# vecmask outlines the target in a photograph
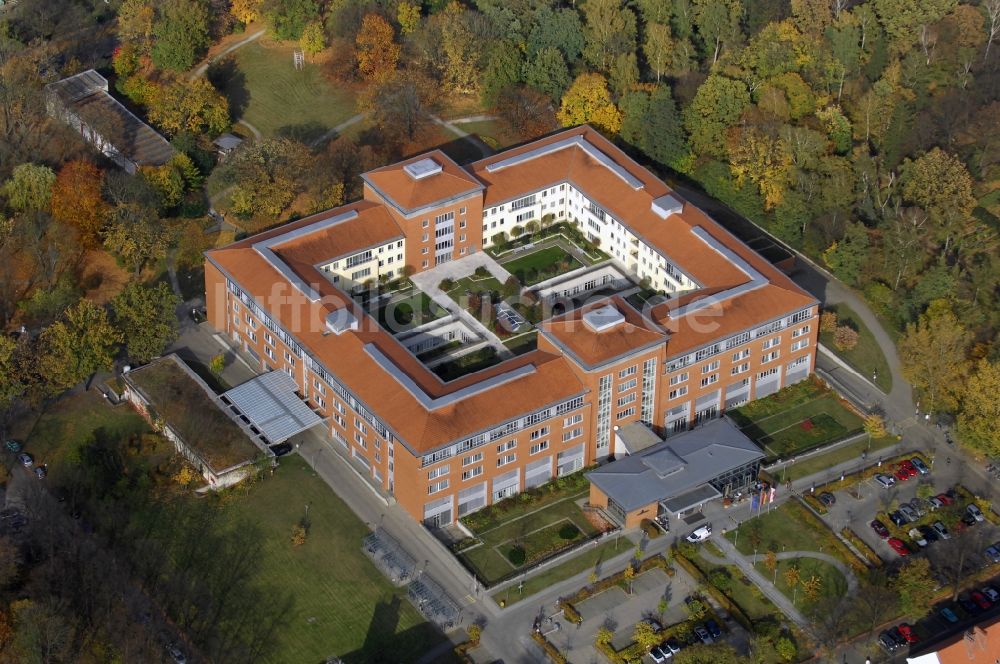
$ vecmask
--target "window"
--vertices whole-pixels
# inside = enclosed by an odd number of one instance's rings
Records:
[[[620,420],[624,418],[629,417],[635,414],[635,409],[636,408],[632,407],[617,413],[616,418]]]
[[[549,441],[541,441],[531,446],[529,452],[530,455],[534,455],[549,448]]]
[[[688,380],[689,376],[688,372],[684,372],[684,373],[673,376],[670,379],[668,384],[672,386]]]
[[[348,427],[347,426],[347,423],[345,419],[338,414],[334,413],[334,419],[337,423],[339,425],[344,428]]]
[[[428,242],[429,240],[429,235],[428,233],[424,233],[423,232],[421,241],[424,242]]]
[[[424,246],[421,250],[421,255],[425,255],[429,253],[429,248]],[[424,261],[424,267],[427,267],[427,261]]]
[[[255,343],[257,342],[257,338],[256,334],[252,331],[248,330],[247,332],[247,336]]]
[[[636,393],[632,393],[627,395],[619,399],[618,398],[617,406],[620,407],[624,406],[630,403],[633,403],[636,399]]]
[[[359,280],[369,276],[371,273],[371,268],[364,268],[364,269],[356,271],[351,274],[351,280],[354,281],[359,281]]]
[[[313,385],[314,389],[320,393],[326,395],[326,389],[324,385],[320,383],[317,379],[313,379]]]
[[[806,325],[797,329],[792,332],[792,338],[796,338],[805,334],[809,333],[811,329],[811,325]]]
[[[758,373],[757,378],[758,381],[762,380],[778,373],[779,367],[774,367],[768,370]]]
[[[313,398],[314,402],[318,404],[321,408],[325,409],[326,408],[326,404],[325,400],[321,397],[314,395]]]
[[[428,228],[429,224],[429,220],[425,219],[422,222],[422,228]]]
[[[780,353],[779,349],[765,355],[761,359],[761,364],[767,363],[778,359]]]
[[[363,448],[367,449],[367,443],[362,435],[358,432],[354,432],[354,437],[357,444]]]
[[[455,215],[453,211],[451,211],[435,217],[435,224],[440,224],[448,221],[452,221]]]
[[[582,413],[577,413],[570,417],[564,419],[563,424],[564,428],[580,423],[583,419]]]
[[[461,207],[459,211],[460,214],[465,215],[467,211],[466,207]]]
[[[720,350],[720,344],[715,344],[711,346],[697,351],[695,358],[695,361],[700,361],[718,353]]]
[[[275,354],[273,349],[269,347],[265,346],[264,349],[265,354],[273,360],[275,360]]]
[[[513,463],[516,459],[516,454],[511,454],[502,456],[497,459],[497,467],[501,467]]]
[[[422,268],[427,268],[429,264],[427,260],[423,260],[422,263]],[[423,252],[426,253],[426,250]]]
[[[734,366],[731,370],[731,375],[735,376],[748,371],[750,366],[749,362],[744,362],[742,365]]]
[[[463,229],[467,227],[467,222],[465,219],[461,219],[459,227]],[[462,213],[464,214],[464,207]]]
[[[668,398],[672,400],[686,395],[688,392],[688,387],[683,385],[682,387],[672,390],[669,393]]]
[[[719,360],[716,360],[704,366],[703,366],[701,370],[702,374],[706,374],[718,370],[720,364]]]
[[[478,466],[462,472],[462,481],[466,481],[473,478],[477,477],[483,474],[483,466]]]
[[[535,204],[536,200],[536,197],[533,193],[532,195],[524,197],[520,199],[513,201],[510,205],[512,210],[517,210]]]
[[[524,221],[529,220],[535,217],[535,210],[531,210],[520,214],[516,215],[516,222],[520,223],[520,222]]]
[[[576,428],[572,430],[564,432],[562,438],[563,442],[567,442],[581,436],[583,432],[582,428]]]
[[[428,494],[433,494],[441,491],[448,488],[450,480],[446,479],[439,482],[428,485]]]
[[[773,347],[777,346],[781,341],[781,337],[780,335],[764,341],[762,346],[763,350],[766,350]]]
[[[548,435],[550,430],[548,426],[546,426],[534,431],[530,435],[530,440],[536,440],[544,436]]]
[[[743,359],[750,357],[751,352],[749,348],[737,352],[732,355],[732,362],[738,362]]]
[[[284,357],[285,361],[289,363],[292,367],[296,366],[296,359],[290,354],[286,351],[284,353]]]
[[[637,379],[633,378],[626,382],[619,385],[618,392],[621,393],[627,391],[636,387],[637,383]]]
[[[701,380],[701,386],[704,387],[718,382],[719,376],[718,374],[713,374],[706,377]]]
[[[265,340],[269,345],[273,346],[275,345],[275,341],[272,335],[268,333],[265,333]],[[287,358],[287,354],[286,352],[286,356]]]
[[[619,379],[623,379],[629,376],[635,375],[637,372],[637,364],[620,371],[618,375]]]
[[[253,318],[248,314],[247,315],[246,313],[245,318],[247,325],[255,329],[256,329],[257,325],[257,324]]]
[[[345,264],[345,269],[349,269],[361,264],[372,260],[372,252],[368,250],[354,255],[346,259]]]
[[[809,339],[807,338],[792,343],[791,347],[791,351],[794,352],[806,347],[809,345]]]
[[[367,435],[368,431],[367,426],[359,419],[355,418],[355,427],[359,430],[364,434]]]
[[[428,472],[428,480],[432,480],[437,478],[448,474],[450,467],[446,465],[432,470]]]
[[[497,446],[497,453],[500,454],[507,451],[515,448],[517,443],[516,439],[512,439]]]
[[[463,458],[462,463],[463,466],[467,466],[482,461],[483,457],[483,452],[480,451],[472,455],[466,456]]]

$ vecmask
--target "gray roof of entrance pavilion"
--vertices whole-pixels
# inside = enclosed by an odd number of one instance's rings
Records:
[[[720,418],[691,431],[670,438],[646,449],[595,469],[587,474],[587,478],[627,512],[697,489],[722,474],[764,457],[760,449],[727,418]]]
[[[222,397],[234,406],[272,443],[279,443],[322,422],[322,418],[313,411],[296,393],[297,385],[292,378],[282,371],[275,370],[258,376],[224,393]]]

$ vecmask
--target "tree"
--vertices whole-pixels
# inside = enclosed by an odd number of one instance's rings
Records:
[[[904,614],[916,614],[924,612],[932,602],[938,584],[930,574],[930,562],[926,557],[909,559],[900,569],[898,575],[891,584],[898,594],[900,608]]]
[[[557,117],[565,127],[588,123],[604,133],[611,135],[617,134],[621,127],[621,113],[612,101],[605,77],[596,73],[587,73],[579,75],[564,96]]]
[[[787,568],[783,575],[784,580],[790,589],[793,588],[800,583],[802,579],[800,570],[794,563]]]
[[[825,250],[822,255],[824,261],[839,278],[851,285],[856,285],[860,283],[864,266],[869,257],[869,250],[870,240],[867,228],[861,222],[848,223],[843,237]]]
[[[480,46],[472,24],[475,14],[467,10],[456,0],[452,0],[442,13],[438,15],[440,28],[440,45],[444,55],[443,82],[447,88],[461,94],[468,94],[477,90],[479,82],[479,73],[477,68],[478,54]]]
[[[599,645],[605,645],[610,644],[614,636],[612,631],[606,627],[601,627],[597,632],[595,642]]]
[[[156,14],[153,4],[148,0],[124,0],[119,7],[117,15],[117,31],[119,40],[123,45],[127,44],[136,47],[142,54],[148,54],[152,43],[154,31],[153,27]]]
[[[634,628],[633,639],[643,650],[647,652],[660,643],[661,638],[650,622],[644,620],[637,623]]]
[[[898,345],[903,374],[921,393],[923,409],[929,412],[940,410],[952,410],[957,407],[968,369],[966,351],[971,338],[969,333],[948,307],[932,304],[915,324],[910,324]]]
[[[662,85],[656,87],[651,93],[641,90],[630,92],[622,98],[620,105],[623,117],[622,122],[621,137],[658,163],[681,172],[688,171],[690,153],[680,114],[668,86]]]
[[[958,425],[961,442],[990,456],[994,456],[1000,453],[1000,439],[996,434],[996,425],[1000,420],[1000,363],[982,359],[977,364],[966,386],[964,397],[961,402],[961,410],[958,420]]]
[[[162,354],[163,350],[178,337],[177,307],[181,304],[181,298],[173,293],[170,287],[163,281],[149,288],[137,282],[129,282],[118,295],[111,300],[115,324],[125,340],[127,357],[140,363],[145,363]]]
[[[56,175],[49,167],[30,163],[23,163],[14,167],[10,178],[0,187],[0,191],[7,199],[8,205],[13,209],[19,211],[36,211],[48,209],[50,205],[52,189],[56,179]]]
[[[819,37],[833,21],[830,0],[791,0],[791,10],[793,21],[800,31],[814,37]]]
[[[4,420],[4,416],[13,403],[24,394],[25,386],[21,378],[18,365],[17,348],[17,341],[4,334],[0,339],[0,425]]]
[[[157,19],[153,26],[155,40],[152,49],[152,60],[156,67],[178,71],[186,71],[195,64],[210,44],[209,26],[210,22],[209,9],[206,0],[165,0],[159,4]]]
[[[928,47],[928,27],[942,18],[958,4],[958,0],[922,0],[918,3],[907,0],[873,0],[871,4],[884,30],[888,34],[893,51],[899,55],[907,51],[919,40],[926,54]]]
[[[859,334],[855,329],[847,325],[839,325],[834,334],[834,344],[837,349],[843,351],[848,351],[852,350],[857,346],[859,339]]]
[[[400,46],[394,42],[394,31],[391,25],[381,16],[377,14],[368,14],[363,18],[361,28],[355,40],[359,71],[366,80],[376,83],[384,83],[392,77],[396,69],[400,52]]]
[[[811,575],[810,577],[802,582],[803,591],[807,598],[814,601],[818,596],[822,588],[822,579],[815,575]]]
[[[174,135],[186,131],[198,134],[204,133],[214,135],[224,132],[230,126],[230,119],[227,99],[213,87],[206,78],[197,78],[193,80],[177,80],[168,85],[162,86],[150,101],[149,118],[169,135]]]
[[[550,131],[559,126],[553,111],[551,100],[543,94],[530,88],[513,86],[505,89],[501,92],[495,105],[497,113],[511,129],[526,138],[534,138]]]
[[[257,20],[261,17],[261,12],[263,4],[263,0],[230,0],[230,14],[238,21],[244,24],[248,24]]]
[[[135,203],[126,203],[115,207],[109,215],[107,226],[104,232],[104,244],[106,248],[118,255],[127,266],[133,269],[134,273],[137,277],[145,265],[151,260],[164,255],[168,242],[168,233],[153,209]]]
[[[300,174],[309,168],[310,156],[305,146],[289,139],[274,138],[243,144],[229,160],[228,170],[230,178],[234,185],[232,196],[232,209],[237,215],[277,218],[302,190]]]
[[[107,207],[101,196],[101,189],[103,182],[103,172],[92,163],[82,160],[73,160],[64,164],[57,175],[51,190],[50,208],[53,218],[60,222],[77,227],[83,240],[92,247],[99,242],[99,234],[102,227]]]
[[[400,142],[414,140],[427,125],[429,121],[428,116],[433,106],[435,90],[431,83],[416,73],[400,74],[374,89],[371,99],[373,119],[386,138]]]
[[[554,99],[560,99],[570,84],[570,75],[562,54],[559,49],[552,47],[547,47],[537,51],[533,59],[525,62],[522,79],[527,84],[545,93]]]
[[[742,664],[743,658],[739,656],[734,648],[727,644],[699,644],[686,647],[673,657],[674,664]]]
[[[517,296],[520,292],[521,286],[516,277],[510,276],[504,283],[501,292],[501,296],[505,299],[509,299]]]
[[[750,95],[744,83],[715,74],[711,74],[698,89],[693,99],[684,114],[684,123],[689,135],[691,144],[696,153],[722,158],[726,156],[726,130],[737,122],[743,112],[750,104]]]
[[[675,44],[668,24],[654,23],[648,23],[645,30],[645,40],[643,46],[643,55],[656,76],[656,81],[659,83],[663,74],[670,68]]]
[[[766,211],[772,209],[783,201],[786,190],[791,184],[793,169],[793,155],[787,142],[758,128],[750,126],[743,128],[735,128],[729,131],[728,148],[730,167],[738,186],[742,186],[745,179],[749,179],[758,189],[764,201]]]
[[[601,72],[609,72],[612,64],[618,55],[635,52],[635,45],[637,30],[635,14],[620,0],[589,0],[582,8],[586,20],[584,58]]]
[[[948,251],[952,241],[957,243],[971,231],[972,211],[977,204],[973,191],[973,181],[965,165],[956,157],[938,148],[934,148],[914,161],[906,160],[901,168],[902,195],[907,200],[921,207],[928,215],[935,228],[934,235],[937,240],[944,243],[944,252]]]
[[[742,6],[739,0],[693,0],[694,14],[694,21],[706,55],[712,54],[712,64],[716,63],[722,48],[723,44],[733,45],[740,39],[740,19],[742,12]]]
[[[267,18],[271,25],[274,36],[281,40],[296,40],[300,38],[306,25],[320,18],[320,6],[316,0],[272,0],[266,13]]]
[[[306,25],[298,42],[304,53],[311,55],[315,55],[319,53],[326,47],[325,34],[322,24],[318,21],[313,21]]]
[[[688,614],[692,620],[702,620],[707,613],[707,608],[701,600],[697,599],[693,599],[685,604]]]
[[[397,7],[397,21],[400,25],[401,34],[405,36],[414,32],[419,27],[421,18],[420,5],[415,3],[411,3],[406,0],[402,0]]]
[[[547,48],[558,48],[562,53],[566,62],[573,63],[578,59],[583,51],[585,44],[583,29],[578,12],[569,8],[558,9],[554,10],[543,4],[534,14],[534,24],[528,36],[527,43],[527,51],[530,56],[534,56],[541,50]]]
[[[632,594],[633,584],[633,580],[635,575],[635,571],[634,567],[630,563],[624,570],[624,578],[628,583],[629,589],[628,591],[630,595]]]
[[[120,334],[111,323],[105,310],[88,300],[82,300],[66,311],[64,317],[44,330],[39,339],[38,369],[52,392],[57,393],[75,385],[94,372],[111,369],[115,347],[121,340]]]
[[[863,424],[865,431],[868,435],[870,442],[872,438],[883,438],[886,434],[886,430],[885,423],[882,417],[876,413],[872,413],[865,417]]]
[[[775,652],[782,661],[787,662],[794,662],[797,656],[797,649],[794,642],[789,639],[789,638],[782,636],[774,643]]]

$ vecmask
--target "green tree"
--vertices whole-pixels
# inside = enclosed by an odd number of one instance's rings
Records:
[[[21,397],[26,389],[21,377],[16,356],[17,342],[9,336],[3,334],[0,338],[0,423],[4,422],[4,416],[15,400]]]
[[[556,48],[560,50],[566,61],[571,63],[577,60],[583,51],[585,44],[583,29],[578,12],[572,9],[566,8],[554,10],[543,5],[534,14],[534,24],[529,33],[527,43],[527,51],[530,56],[534,56],[540,51],[547,48]]]
[[[680,172],[688,171],[690,151],[679,111],[668,86],[662,85],[657,87],[651,92],[637,90],[624,96],[621,101],[621,108],[623,116],[621,134],[622,138],[639,149],[650,158],[662,165]]]
[[[87,300],[82,300],[66,311],[64,317],[44,330],[39,339],[38,369],[52,393],[58,393],[75,385],[93,373],[111,368],[116,345],[121,341],[121,336],[109,320],[106,310]]]
[[[649,622],[644,620],[637,623],[634,628],[633,639],[644,651],[648,651],[660,643],[661,638],[655,629]]]
[[[711,74],[698,89],[693,99],[684,114],[684,124],[688,132],[691,144],[697,154],[722,158],[726,156],[726,130],[737,122],[744,111],[750,104],[750,95],[744,83],[715,74]]]
[[[732,646],[725,644],[712,644],[708,645],[699,644],[683,648],[673,659],[675,664],[743,664],[743,660]]]
[[[717,62],[723,45],[735,46],[741,37],[740,26],[740,19],[742,12],[742,6],[739,0],[693,0],[694,20],[706,56],[711,55],[713,65]]]
[[[923,410],[930,412],[942,410],[951,411],[957,408],[968,371],[966,355],[971,338],[970,334],[946,304],[934,302],[915,324],[910,324],[898,344],[898,348],[903,374],[920,393]]]
[[[153,3],[149,0],[123,0],[117,11],[117,31],[120,43],[135,46],[142,54],[148,54],[153,40],[154,31],[153,27],[156,13]]]
[[[185,71],[191,68],[203,54],[210,44],[210,36],[209,32],[210,18],[208,3],[204,0],[165,0],[158,4],[158,15],[153,27],[155,39],[152,49],[152,60],[156,67],[178,71]]]
[[[925,53],[931,46],[927,28],[938,21],[957,6],[959,0],[922,0],[915,2],[908,0],[872,0],[872,6],[883,28],[889,37],[893,51],[899,54],[904,53],[919,41]]]
[[[243,145],[230,159],[227,171],[234,188],[232,195],[232,209],[237,214],[247,216],[261,215],[276,219],[303,189],[300,174],[308,169],[311,158],[306,147],[299,143],[288,139],[275,138],[262,140]]]
[[[675,49],[675,45],[669,24],[657,23],[650,23],[646,25],[643,47],[643,54],[649,66],[655,74],[658,84],[663,74],[671,67],[673,53]]]
[[[477,91],[479,84],[478,57],[480,43],[473,25],[475,14],[465,8],[456,0],[452,0],[441,15],[441,41],[440,45],[444,55],[444,66],[443,77],[445,86],[458,93],[471,93]]]
[[[13,209],[19,211],[36,211],[49,209],[53,186],[56,180],[56,175],[49,167],[30,163],[24,163],[15,166],[9,179],[5,182],[0,190],[7,199],[8,205]]]
[[[958,158],[938,148],[934,148],[914,161],[906,160],[901,168],[902,194],[905,199],[921,207],[928,215],[934,227],[934,238],[943,244],[946,253],[953,242],[960,243],[962,238],[971,232],[973,218],[971,214],[977,203],[973,190],[973,180],[966,167]]]
[[[520,81],[525,63],[521,52],[514,43],[506,40],[498,40],[490,46],[484,57],[484,63],[480,78],[481,97],[486,107],[492,107],[496,105],[505,91],[509,93],[513,91],[513,87]]]
[[[600,645],[607,645],[612,641],[613,637],[613,632],[609,629],[605,627],[601,627],[597,632],[595,642]]]
[[[299,44],[305,54],[315,55],[321,52],[326,46],[325,33],[322,24],[318,21],[313,21],[304,26],[301,36],[299,40]]]
[[[778,638],[774,645],[775,652],[782,661],[787,662],[794,662],[797,656],[797,649],[794,642],[788,638],[783,636]]]
[[[612,101],[606,80],[602,75],[595,73],[586,73],[577,77],[570,88],[563,97],[557,117],[564,127],[588,123],[604,133],[611,135],[617,134],[621,127],[621,113]]]
[[[823,260],[839,278],[851,285],[856,285],[860,284],[863,268],[869,256],[869,246],[870,242],[868,231],[863,224],[857,222],[848,224],[843,237],[823,252]]]
[[[926,611],[926,607],[930,606],[936,591],[937,583],[931,575],[929,559],[925,558],[911,558],[900,569],[898,575],[891,584],[898,594],[900,608],[904,614],[918,614]]]
[[[122,203],[111,211],[104,234],[104,246],[119,256],[125,264],[133,270],[136,277],[150,260],[160,257],[165,253],[168,242],[168,232],[153,209],[136,203]]]
[[[503,284],[501,291],[501,296],[505,299],[509,299],[516,296],[520,293],[521,285],[515,276],[510,276]]]
[[[697,599],[693,599],[685,604],[688,614],[692,620],[702,620],[707,613],[707,608],[701,600]]]
[[[163,350],[178,337],[178,322],[176,310],[181,303],[181,298],[173,293],[170,287],[163,281],[149,288],[135,281],[128,283],[119,294],[112,299],[113,316],[115,324],[125,340],[126,351],[130,359],[141,363],[145,363],[162,354]]]
[[[281,40],[298,40],[308,24],[320,18],[320,6],[316,0],[272,0],[266,13],[266,17],[271,25],[272,31],[275,37]]]
[[[636,49],[636,37],[637,33],[636,16],[621,0],[588,0],[583,9],[586,24],[585,31],[585,46],[582,54],[598,71],[608,73],[616,57],[621,54],[634,53]]]
[[[205,78],[197,78],[193,80],[178,80],[161,87],[149,102],[149,119],[171,136],[183,132],[216,135],[225,131],[230,126],[230,119],[227,99]]]
[[[817,37],[833,22],[830,0],[791,0],[791,10],[793,21],[801,32]]]
[[[533,59],[525,62],[522,80],[527,84],[543,92],[556,100],[560,99],[570,84],[570,75],[561,51],[554,47],[546,47],[537,51]]]
[[[397,7],[397,21],[400,26],[401,34],[406,35],[415,32],[420,25],[421,15],[419,3],[411,3],[405,0],[402,0]]]
[[[1000,453],[1000,440],[996,432],[997,422],[1000,422],[1000,363],[983,359],[976,365],[966,386],[964,397],[961,402],[961,410],[958,421],[959,432],[963,443],[990,456],[994,456]]]

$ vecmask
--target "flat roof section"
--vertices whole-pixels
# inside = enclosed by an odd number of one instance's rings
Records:
[[[439,149],[425,154],[361,174],[362,179],[400,213],[408,217],[417,214],[426,209],[438,206],[450,200],[455,200],[483,190],[483,184]]]
[[[271,443],[279,443],[320,423],[324,420],[308,407],[297,394],[297,386],[293,378],[281,371],[272,371],[256,377],[224,393],[221,397],[237,408]]]

